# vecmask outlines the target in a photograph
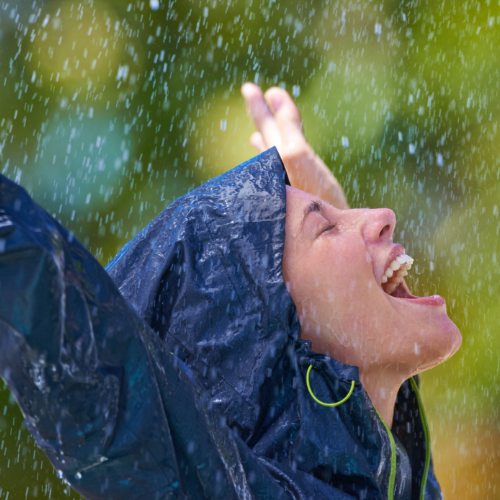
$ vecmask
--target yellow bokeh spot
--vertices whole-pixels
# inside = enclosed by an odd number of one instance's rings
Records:
[[[52,5],[50,12],[40,18],[42,21],[39,33],[34,37],[30,49],[33,54],[32,64],[34,70],[50,81],[71,88],[80,87],[89,81],[103,83],[117,77],[122,56],[125,51],[125,43],[120,23],[114,11],[103,3],[90,6],[77,2],[60,1]]]
[[[249,139],[255,129],[246,111],[244,101],[238,91],[231,95],[219,93],[209,107],[196,113],[200,116],[195,119],[195,132],[190,138],[193,153],[195,157],[204,156],[202,173],[198,176],[204,181],[222,174],[243,162],[259,154],[249,143]]]

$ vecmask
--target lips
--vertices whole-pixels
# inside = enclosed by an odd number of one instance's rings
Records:
[[[406,276],[413,262],[412,258],[405,254],[404,248],[400,245],[396,245],[391,252],[386,262],[385,271],[380,280],[382,290],[391,297],[404,301],[408,301],[414,304],[433,306],[440,306],[445,304],[445,299],[438,295],[426,297],[419,297],[411,294],[404,280],[404,276]]]
[[[400,300],[405,300],[414,304],[422,305],[435,306],[440,306],[445,305],[445,299],[439,295],[435,295],[427,297],[421,297],[415,296],[410,293],[406,284],[403,280],[393,293],[389,296],[396,298]]]

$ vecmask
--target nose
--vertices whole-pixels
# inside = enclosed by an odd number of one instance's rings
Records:
[[[392,210],[385,208],[379,209],[369,209],[365,210],[364,224],[362,229],[365,240],[376,243],[379,242],[391,242],[396,223],[396,218],[394,213]]]

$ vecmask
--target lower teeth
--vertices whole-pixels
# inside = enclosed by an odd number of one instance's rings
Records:
[[[408,274],[406,270],[399,270],[398,272],[393,275],[393,277],[391,277],[389,281],[383,284],[382,285],[383,290],[390,295],[399,287],[403,280],[406,275]]]

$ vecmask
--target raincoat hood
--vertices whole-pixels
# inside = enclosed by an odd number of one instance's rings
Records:
[[[163,339],[170,350],[191,367],[196,376],[213,395],[213,401],[230,420],[240,428],[246,437],[254,431],[268,404],[261,398],[272,397],[276,382],[282,379],[286,351],[299,336],[300,327],[295,314],[295,308],[282,277],[281,264],[283,251],[286,203],[284,170],[276,150],[272,150],[203,185],[191,193],[177,200],[163,212],[117,255],[107,269],[123,296]]]
[[[282,274],[286,204],[286,174],[277,150],[273,148],[221,176],[208,182],[173,203],[127,245],[106,268],[125,299],[157,334],[169,351],[187,367],[206,393],[209,408],[215,408],[236,436],[264,465],[274,478],[297,498],[370,498],[427,499],[442,498],[433,473],[425,417],[415,381],[406,381],[398,394],[392,432],[383,423],[359,381],[358,369],[311,351],[309,342],[300,340],[300,326],[294,304],[286,288]],[[354,382],[354,391],[346,402],[335,408],[324,407],[314,401],[307,388],[306,373],[311,364],[313,368],[310,379],[315,394],[321,401],[334,402],[345,398]]]

